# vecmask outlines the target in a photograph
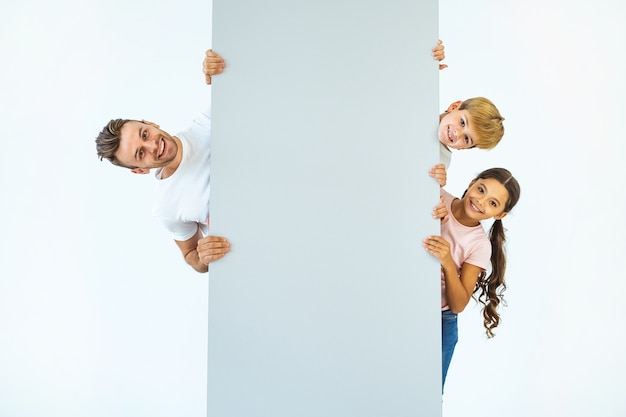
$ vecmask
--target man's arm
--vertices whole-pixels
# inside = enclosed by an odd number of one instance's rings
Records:
[[[199,227],[194,236],[184,241],[174,240],[181,251],[186,262],[196,271],[202,273],[208,272],[208,267],[209,263],[220,259],[226,255],[230,249],[230,244],[226,238],[217,236],[209,236],[203,237]],[[226,65],[224,59],[210,49],[206,51],[203,63],[203,71],[205,78],[206,84],[211,85],[211,76],[219,74],[223,72]]]
[[[199,227],[196,234],[191,238],[185,241],[174,240],[181,251],[186,262],[196,271],[202,273],[208,272],[208,268],[209,263],[220,259],[226,255],[230,250],[230,244],[225,237],[215,236],[209,236],[203,237]]]

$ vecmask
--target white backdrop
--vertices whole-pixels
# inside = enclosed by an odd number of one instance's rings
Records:
[[[200,68],[205,49],[211,46],[211,4],[203,1],[161,2],[86,2],[64,1],[52,3],[37,1],[1,3],[0,12],[5,21],[1,29],[1,135],[6,163],[1,164],[2,199],[0,269],[0,415],[10,417],[39,416],[203,416],[206,412],[207,277],[196,273],[184,263],[175,244],[151,216],[153,178],[135,175],[97,159],[94,138],[109,119],[120,117],[152,119],[173,134],[186,124],[210,95]]]
[[[440,0],[440,36],[445,40],[450,68],[440,75],[441,107],[455,100],[482,95],[493,100],[505,117],[505,137],[499,146],[489,152],[474,150],[454,153],[448,189],[460,194],[473,175],[490,166],[508,167],[521,183],[522,193],[518,207],[502,222],[508,230],[507,308],[503,309],[502,322],[494,340],[485,340],[478,308],[470,305],[460,317],[460,340],[445,384],[444,415],[569,416],[609,416],[626,415],[620,382],[626,369],[623,353],[626,339],[620,309],[625,288],[620,260],[626,247],[621,236],[626,232],[623,214],[625,178],[620,164],[626,149],[620,123],[625,109],[626,32],[622,23],[626,15],[626,6],[620,1],[570,2],[558,0],[519,2]]]
[[[175,132],[207,97],[200,70],[201,56],[210,43],[210,5],[202,2],[93,2],[86,4],[65,0],[52,5],[39,1],[2,3],[0,13],[6,18],[0,30],[0,107],[4,160],[0,167],[2,191],[0,263],[0,412],[8,416],[108,416],[112,415],[199,416],[205,415],[207,280],[183,264],[174,245],[150,216],[152,178],[135,176],[96,160],[93,138],[109,118],[122,116],[150,118]],[[445,40],[450,67],[441,74],[441,108],[459,98],[483,95],[494,100],[506,118],[506,138],[494,151],[466,151],[454,154],[448,189],[458,194],[475,173],[494,164],[510,168],[522,184],[522,200],[504,223],[509,230],[508,304],[495,340],[484,340],[478,308],[469,306],[461,316],[460,341],[447,380],[443,415],[572,416],[614,416],[626,413],[620,382],[624,371],[624,332],[619,308],[625,288],[621,271],[624,178],[619,159],[625,152],[620,126],[625,92],[624,7],[620,1],[602,0],[592,3],[557,1],[440,1],[440,36]]]

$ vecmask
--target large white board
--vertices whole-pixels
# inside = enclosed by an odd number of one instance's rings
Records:
[[[285,0],[214,0],[213,48],[227,59],[227,71],[213,80],[213,129],[211,232],[229,237],[233,252],[210,268],[209,297],[208,416],[300,416],[433,416],[441,413],[440,354],[440,274],[438,264],[421,247],[422,238],[440,229],[430,212],[438,200],[438,186],[428,176],[428,168],[437,163],[438,69],[429,52],[437,40],[437,1],[307,1]]]

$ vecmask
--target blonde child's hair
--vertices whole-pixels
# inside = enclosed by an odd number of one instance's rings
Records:
[[[475,133],[474,143],[476,147],[483,149],[492,149],[499,143],[504,134],[503,120],[505,120],[491,101],[483,97],[478,97],[464,100],[458,110],[467,110],[471,118],[472,126]]]

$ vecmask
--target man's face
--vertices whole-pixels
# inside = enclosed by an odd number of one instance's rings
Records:
[[[472,128],[472,121],[467,110],[463,110],[453,109],[455,110],[448,111],[441,120],[438,130],[438,137],[441,143],[453,149],[468,149],[474,147],[476,137]]]
[[[164,167],[174,160],[178,152],[178,145],[174,138],[162,130],[156,125],[149,122],[130,121],[125,123],[121,130],[119,147],[114,156],[123,164],[130,167],[136,167],[140,169],[147,169]]]

